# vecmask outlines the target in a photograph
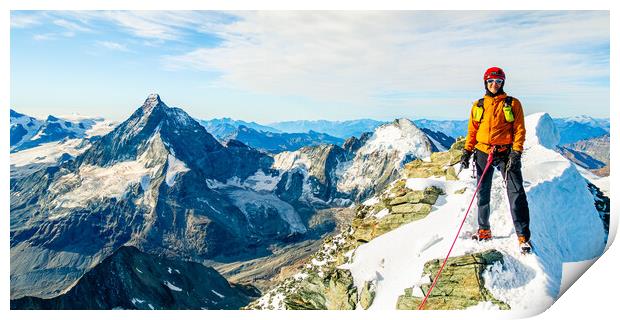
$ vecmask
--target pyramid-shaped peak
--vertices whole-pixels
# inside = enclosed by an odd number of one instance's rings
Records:
[[[149,94],[142,107],[144,109],[151,109],[156,106],[160,104],[164,106],[166,106],[165,103],[163,103],[159,95],[160,94],[153,93],[151,94]]]
[[[166,106],[158,94],[150,94],[141,106],[126,120],[120,124],[112,131],[97,142],[89,151],[85,152],[79,160],[83,163],[100,166],[108,166],[122,161],[135,160],[150,148],[152,141],[161,140],[168,151],[176,153],[175,157],[189,166],[193,166],[205,158],[205,155],[223,148],[221,144],[214,138],[197,122],[181,109]]]

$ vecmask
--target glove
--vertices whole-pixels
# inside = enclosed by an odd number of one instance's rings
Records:
[[[461,168],[468,169],[469,167],[469,163],[471,156],[473,152],[464,149],[460,160]]]
[[[522,153],[518,151],[512,150],[509,155],[509,157],[506,170],[509,171],[522,168],[521,167],[521,159]]]

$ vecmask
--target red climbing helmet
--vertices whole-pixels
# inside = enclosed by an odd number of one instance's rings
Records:
[[[503,70],[501,68],[497,67],[492,67],[488,69],[487,69],[484,75],[484,81],[488,80],[489,79],[500,79],[505,80],[505,74]]]

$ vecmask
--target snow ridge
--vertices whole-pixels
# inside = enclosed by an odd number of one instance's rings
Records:
[[[520,254],[501,175],[495,170],[491,199],[491,224],[495,238],[488,243],[479,243],[466,237],[466,233],[477,230],[477,206],[473,206],[451,256],[456,256],[495,248],[505,256],[503,265],[497,264],[487,269],[483,275],[487,289],[498,299],[509,304],[515,316],[529,316],[544,311],[559,297],[562,280],[563,264],[594,259],[602,254],[606,240],[603,224],[594,206],[594,198],[588,190],[586,182],[574,165],[553,150],[552,146],[558,142],[557,130],[548,114],[532,114],[526,118],[527,138],[523,158],[524,185],[529,202],[532,238],[535,254],[526,256]],[[413,293],[418,292],[421,285],[429,281],[428,275],[422,274],[424,263],[433,259],[444,259],[475,190],[475,181],[468,170],[464,170],[457,181],[447,181],[445,177],[424,179],[416,178],[407,179],[406,188],[420,190],[432,185],[443,189],[446,194],[439,197],[432,211],[426,218],[409,223],[378,237],[356,249],[351,262],[340,267],[349,269],[359,290],[366,280],[376,283],[376,296],[369,310],[392,310],[396,308],[396,301],[406,288],[413,288]],[[497,307],[489,303],[476,305],[473,309],[493,309]],[[465,193],[455,192],[466,188]]]

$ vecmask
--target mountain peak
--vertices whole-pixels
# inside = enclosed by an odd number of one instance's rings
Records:
[[[145,110],[149,110],[160,104],[164,106],[167,106],[162,101],[159,95],[155,93],[151,93],[153,94],[149,94],[142,107]]]
[[[113,165],[120,162],[138,160],[143,153],[156,151],[161,156],[157,159],[165,159],[169,154],[185,164],[191,169],[198,168],[206,175],[210,175],[213,170],[210,159],[208,165],[203,163],[213,153],[223,149],[222,145],[206,131],[203,127],[184,111],[179,108],[168,107],[157,94],[150,94],[142,106],[135,111],[130,117],[119,125],[115,129],[98,141],[87,151],[81,155],[77,162],[104,167]],[[155,155],[151,154],[151,158]]]
[[[404,118],[399,118],[390,123],[383,124],[376,129],[371,137],[365,145],[360,150],[364,152],[380,150],[398,150],[401,154],[402,159],[406,154],[414,153],[417,158],[425,158],[430,155],[431,149],[431,144],[428,138],[411,120]]]
[[[417,127],[410,119],[404,118],[396,118],[393,123],[401,128],[412,127],[412,126],[417,128]]]

